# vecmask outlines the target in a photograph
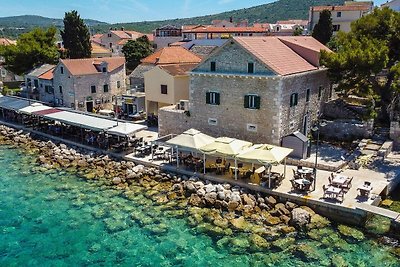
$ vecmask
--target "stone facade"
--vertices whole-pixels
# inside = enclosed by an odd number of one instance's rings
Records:
[[[113,97],[122,95],[122,93],[126,91],[126,76],[125,65],[123,65],[113,71],[101,72],[95,74],[79,75],[72,75],[61,61],[54,70],[54,82],[55,104],[58,106],[63,106],[72,108],[76,107],[77,110],[91,112],[92,107],[100,106],[103,109],[113,109]],[[108,85],[108,92],[104,92],[104,85]],[[92,86],[96,86],[96,92],[92,93]],[[61,68],[63,68],[63,73],[61,72]]]
[[[160,131],[164,134],[182,132],[189,128],[195,128],[207,134],[214,136],[225,136],[242,139],[256,143],[267,143],[279,145],[283,137],[299,130],[307,135],[313,122],[317,117],[321,103],[329,98],[330,86],[326,70],[322,69],[284,76],[277,75],[258,59],[235,43],[231,42],[223,47],[220,51],[204,61],[191,73],[190,90],[190,120],[186,123],[182,123],[183,118],[168,113],[171,109],[163,108],[159,115]],[[260,100],[260,109],[255,109],[244,108],[245,95],[258,95]],[[215,105],[206,104],[206,92],[218,92],[220,96],[220,105]],[[291,97],[293,93],[298,93],[297,105],[290,107]],[[248,73],[248,63],[254,63],[254,73]],[[216,62],[216,69],[214,73],[210,71],[210,62]],[[309,100],[306,101],[307,90],[309,90]]]

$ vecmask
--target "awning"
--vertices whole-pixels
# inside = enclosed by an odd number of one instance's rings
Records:
[[[36,111],[31,114],[34,114],[39,116],[43,116],[59,112],[60,112],[64,111],[56,108],[52,108],[50,109],[43,110],[39,111]]]
[[[199,131],[195,129],[190,129],[179,135],[167,141],[166,140],[166,144],[171,145],[178,146],[180,149],[192,151],[199,151],[199,149],[214,142],[215,138],[212,137],[202,133]]]
[[[52,107],[46,106],[42,104],[38,103],[34,103],[29,106],[21,109],[19,111],[26,114],[32,114],[32,113],[41,111],[48,110],[52,109]]]
[[[5,109],[18,111],[17,110],[30,106],[32,103],[32,102],[26,99],[17,98],[15,97],[4,96],[0,98],[0,107],[4,108]]]
[[[265,164],[278,164],[282,162],[293,150],[293,149],[265,144],[261,145],[259,144],[253,146],[247,150],[242,152],[237,156],[237,160],[254,163]]]
[[[72,125],[91,130],[96,131],[104,131],[116,126],[118,125],[116,121],[83,114],[67,111],[63,111],[54,113],[45,115],[43,116],[47,119],[57,121],[67,124]]]
[[[134,134],[139,131],[147,129],[147,126],[142,125],[138,124],[128,123],[119,123],[118,126],[116,126],[108,130],[107,131],[108,134],[120,136],[130,136]]]
[[[217,138],[214,142],[203,147],[199,150],[206,154],[211,155],[226,157],[234,157],[236,156],[245,149],[251,146],[253,144],[252,143],[245,141],[237,139],[225,137],[219,137],[221,138]]]

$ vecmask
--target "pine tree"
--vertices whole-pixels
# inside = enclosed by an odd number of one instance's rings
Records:
[[[320,13],[320,17],[318,22],[314,27],[312,34],[313,37],[323,44],[327,44],[330,40],[332,36],[333,30],[331,15],[331,12],[328,10],[324,10]]]
[[[80,17],[77,11],[73,10],[73,11],[65,13],[64,21],[64,30],[61,31],[61,35],[63,40],[64,46],[67,51],[67,56],[72,59],[81,58],[91,58],[91,51],[90,34],[88,29],[84,22]]]

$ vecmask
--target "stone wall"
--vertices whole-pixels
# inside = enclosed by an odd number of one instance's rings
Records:
[[[159,109],[158,113],[159,135],[161,137],[170,134],[180,134],[189,129],[192,128],[192,124],[193,120],[187,114],[184,110],[178,110],[173,106],[164,107]]]
[[[390,137],[394,142],[394,146],[397,150],[400,146],[400,122],[396,121],[392,121],[390,127]]]
[[[364,122],[353,120],[336,120],[334,121],[327,121],[326,126],[322,127],[320,131],[321,137],[325,140],[350,141],[358,139],[368,138],[372,136],[373,132],[373,122]]]

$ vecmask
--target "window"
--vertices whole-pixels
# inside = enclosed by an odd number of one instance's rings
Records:
[[[249,64],[248,62],[248,73],[254,73],[254,63],[250,62]]]
[[[298,102],[298,93],[293,93],[290,97],[290,107],[292,107],[297,106]]]
[[[60,67],[60,73],[63,74],[64,74],[64,68],[62,67]]]
[[[216,92],[207,92],[206,95],[206,104],[215,105],[220,105],[220,93]]]
[[[342,12],[337,12],[337,16],[338,18],[342,16]]]
[[[104,93],[108,93],[109,89],[108,84],[104,84],[106,85],[103,85],[103,89]]]
[[[59,93],[62,94],[63,93],[63,89],[62,86],[59,86]]]
[[[255,124],[247,124],[247,131],[253,132],[257,132],[257,125]]]
[[[211,72],[215,72],[216,70],[216,62],[211,62],[210,65],[210,70]]]
[[[113,44],[111,42],[110,44],[109,42],[109,46],[111,49]]]
[[[260,97],[256,95],[245,95],[244,100],[244,107],[250,109],[260,109]]]
[[[45,85],[45,92],[51,94],[55,93],[54,92],[53,87],[48,85]]]
[[[97,86],[93,85],[91,87],[91,92],[92,94],[96,93],[96,87]]]
[[[306,102],[309,102],[310,100],[310,89],[307,89],[306,94]]]
[[[102,70],[103,73],[106,73],[107,72],[107,68],[105,67],[103,67]]]
[[[161,85],[161,94],[168,94],[168,86],[166,85]]]
[[[117,88],[120,88],[121,86],[121,82],[119,81],[117,81]]]
[[[209,118],[208,120],[208,124],[211,125],[215,126],[218,125],[218,120],[213,118]]]
[[[108,37],[112,37],[112,34],[110,33],[108,33]]]
[[[37,88],[39,87],[39,82],[36,78],[34,81],[34,87]]]
[[[340,30],[340,25],[334,25],[332,26],[333,28],[334,33],[335,32]]]
[[[322,92],[323,88],[322,86],[319,86],[318,91],[318,100],[320,100],[322,96]]]

